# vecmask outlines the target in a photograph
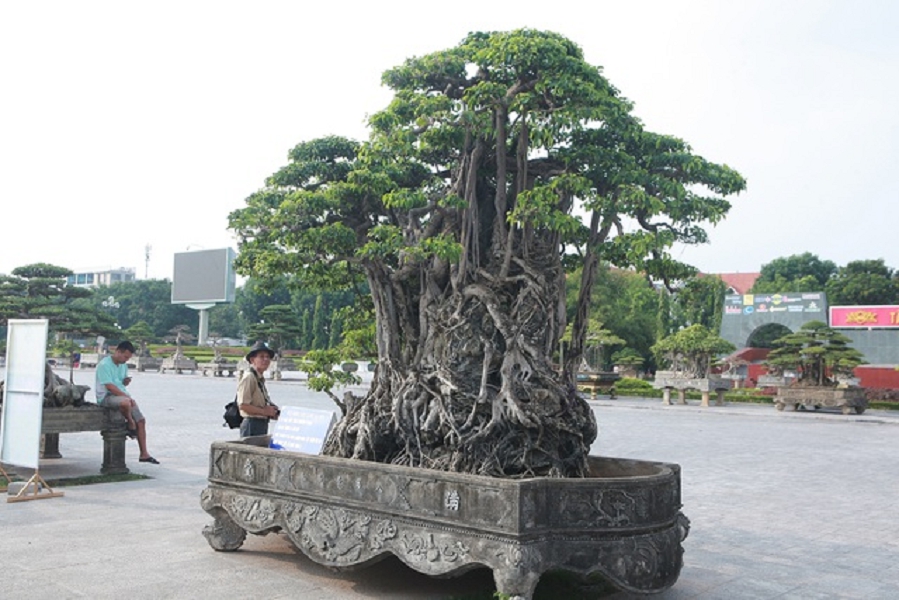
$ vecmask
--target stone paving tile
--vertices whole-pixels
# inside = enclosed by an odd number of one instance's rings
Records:
[[[772,406],[736,405],[703,409],[695,405],[664,407],[656,399],[599,399],[592,403],[601,429],[593,453],[678,463],[682,468],[684,511],[693,524],[685,544],[685,565],[676,586],[654,597],[662,600],[736,598],[785,599],[849,598],[886,599],[899,598],[899,521],[891,512],[892,501],[899,493],[899,466],[889,451],[899,446],[899,415],[873,409],[861,416],[807,411],[778,413]],[[136,373],[133,390],[149,420],[150,451],[164,463],[155,467],[136,463],[136,444],[128,443],[129,467],[154,479],[62,489],[66,497],[0,506],[0,562],[3,566],[4,590],[28,590],[27,598],[234,598],[255,597],[342,600],[369,598],[419,600],[457,596],[492,587],[492,576],[485,569],[444,581],[419,575],[394,559],[349,573],[325,569],[295,551],[283,535],[251,536],[238,553],[214,553],[199,532],[212,520],[199,506],[199,494],[205,486],[210,442],[238,437],[236,432],[220,427],[223,405],[234,397],[234,379]],[[102,450],[100,434],[90,432],[61,435],[62,460],[41,462],[41,475],[46,478],[98,473]],[[332,408],[328,397],[310,392],[297,380],[269,384],[278,404]],[[93,371],[78,371],[75,382],[92,385]]]

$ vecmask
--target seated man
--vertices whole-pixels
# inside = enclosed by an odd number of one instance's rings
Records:
[[[146,421],[136,402],[127,391],[126,387],[131,381],[128,372],[127,362],[132,356],[135,350],[133,344],[127,341],[123,341],[116,348],[113,354],[102,359],[96,367],[96,384],[97,404],[104,406],[118,408],[126,420],[128,429],[127,433],[132,439],[137,438],[140,452],[139,461],[154,464],[160,463],[148,453],[146,446]]]

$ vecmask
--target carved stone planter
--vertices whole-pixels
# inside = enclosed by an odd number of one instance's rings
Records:
[[[782,411],[788,404],[795,409],[811,407],[815,409],[824,408],[839,408],[843,414],[849,414],[853,412],[860,414],[864,413],[868,405],[864,388],[856,387],[837,388],[833,387],[809,386],[795,386],[779,387],[774,401],[777,409]]]
[[[181,374],[185,371],[189,371],[192,373],[197,370],[198,366],[195,360],[181,356],[181,357],[172,356],[172,357],[164,358],[159,368],[159,372],[164,374],[167,371],[174,371],[178,374]]]
[[[282,371],[296,371],[296,366],[293,360],[287,359],[279,359],[271,361],[270,365],[265,374],[267,378],[274,380],[282,380]],[[248,370],[250,366],[248,361],[241,359],[236,366],[236,370],[239,377],[242,377],[243,373]]]
[[[158,358],[149,356],[138,356],[133,358],[129,366],[133,363],[135,369],[140,372],[153,371],[159,371],[163,361]]]
[[[653,388],[663,390],[663,404],[671,405],[671,391],[676,389],[680,404],[687,404],[686,391],[691,389],[701,392],[701,406],[708,407],[710,399],[711,391],[716,393],[716,405],[724,406],[724,393],[732,388],[732,379],[718,376],[711,376],[704,378],[696,378],[687,376],[679,372],[671,371],[657,371],[653,384]]]
[[[485,566],[492,569],[498,591],[520,599],[529,599],[542,573],[555,568],[584,574],[599,572],[621,589],[639,593],[662,591],[675,583],[682,567],[682,544],[689,530],[689,520],[681,513],[680,467],[672,464],[591,456],[592,477],[581,479],[536,478],[519,480],[484,477],[268,449],[267,435],[233,442],[216,442],[211,447],[209,485],[201,494],[201,505],[215,520],[202,531],[213,549],[228,551],[241,547],[247,533],[262,534],[282,530],[297,548],[314,561],[330,567],[348,568],[372,564],[392,553],[415,570],[430,575],[448,576]]]
[[[218,362],[198,363],[198,368],[203,376],[228,377],[232,376],[237,372],[238,366],[237,362],[220,361]]]

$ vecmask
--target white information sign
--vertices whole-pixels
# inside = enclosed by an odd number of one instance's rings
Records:
[[[322,448],[330,430],[337,421],[337,416],[334,411],[285,406],[281,408],[281,413],[275,425],[270,446],[271,448],[317,455],[321,453]]]
[[[8,324],[6,377],[0,424],[0,462],[29,468],[38,469],[39,463],[43,396],[48,328],[48,321],[44,319],[25,320],[11,319]]]

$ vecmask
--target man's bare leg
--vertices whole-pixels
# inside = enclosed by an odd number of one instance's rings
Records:
[[[125,418],[128,425],[128,429],[134,430],[136,427],[135,423],[132,417],[132,408],[129,402],[123,402],[119,404],[119,409],[121,413]]]
[[[140,453],[139,458],[146,458],[150,456],[147,450],[146,439],[146,420],[143,419],[137,422],[137,440]]]

